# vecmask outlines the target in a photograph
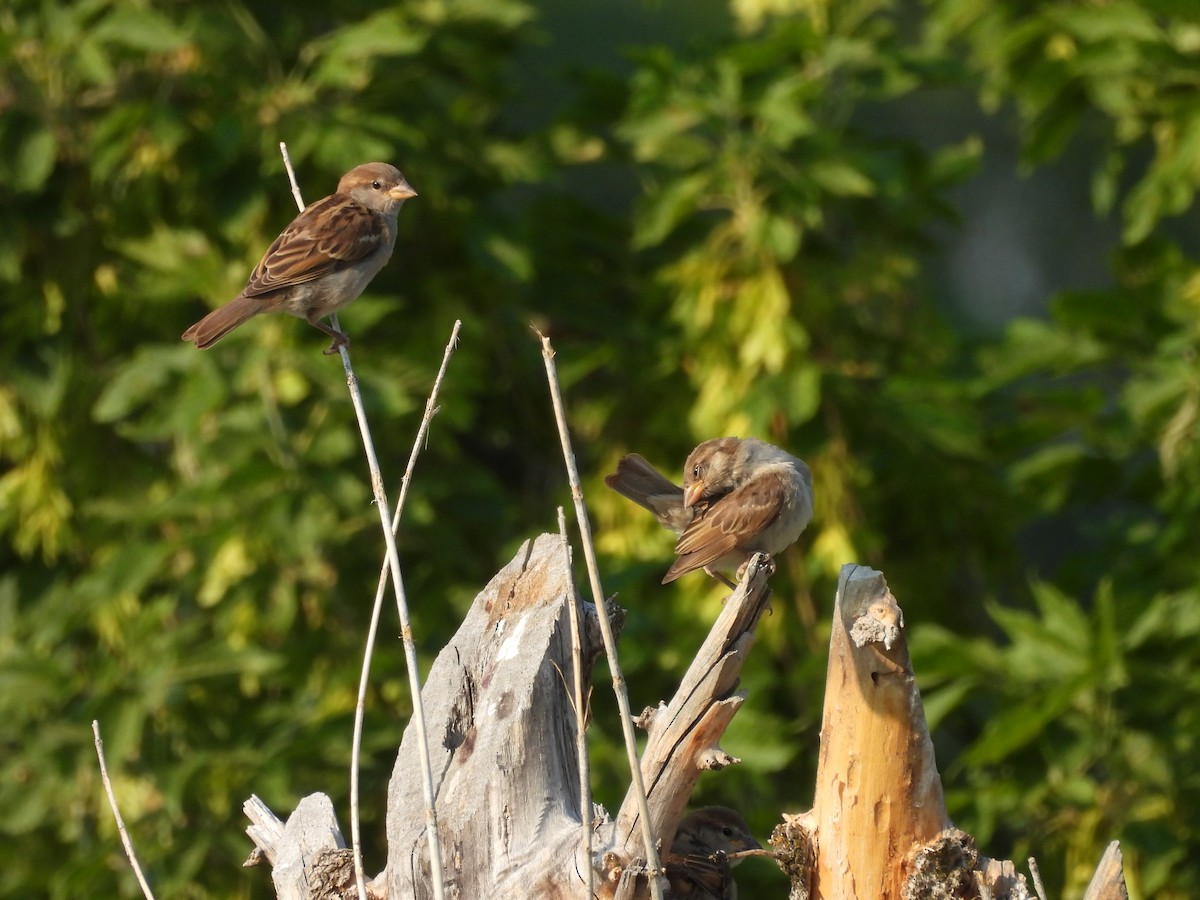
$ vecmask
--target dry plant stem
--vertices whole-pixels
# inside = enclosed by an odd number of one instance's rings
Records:
[[[305,206],[288,150],[285,142],[281,141],[279,145],[280,151],[287,172],[292,193],[297,206],[300,211],[304,210]]]
[[[574,699],[577,726],[576,737],[580,785],[580,812],[584,857],[588,863],[585,876],[588,898],[594,897],[594,867],[592,863],[592,804],[590,788],[590,770],[586,741],[587,714],[584,703],[582,664],[582,639],[578,597],[573,582],[569,586],[568,609],[571,627]],[[572,555],[566,528],[566,521],[563,508],[558,506],[557,513],[559,530],[568,564]]]
[[[652,827],[638,755],[627,690],[617,654],[615,641],[600,581],[588,516],[565,416],[565,411],[554,362],[554,355],[549,338],[538,332],[552,401],[577,518],[594,603],[596,608],[619,711],[632,782],[631,787],[638,799],[647,866],[651,870],[650,887],[653,900],[662,900],[662,868]]]
[[[412,720],[418,734],[422,784],[425,806],[425,822],[430,852],[431,878],[435,899],[442,900],[444,893],[440,842],[438,836],[431,763],[421,693],[420,678],[397,549],[382,477],[357,379],[352,367],[347,347],[343,344],[339,349],[370,472],[372,490],[380,517],[386,546],[387,560],[393,583],[401,626],[401,634],[413,707]],[[357,816],[353,818],[356,882],[359,900],[367,900],[357,835]],[[281,142],[280,147],[298,208],[303,212],[304,206],[285,143]]]
[[[113,789],[107,771],[99,725],[98,720],[93,720],[92,727],[102,780],[112,812],[114,816],[125,852],[144,895],[149,900],[154,900],[152,892],[144,876],[137,859],[131,841],[119,810]]]
[[[388,576],[388,562],[381,569],[369,627],[357,696],[352,746],[351,779],[351,837],[354,859],[356,881],[361,895],[366,888],[361,849],[359,775],[362,731],[365,712],[365,696]],[[397,532],[418,456],[425,443],[431,421],[437,410],[436,401],[452,355],[456,349],[462,320],[456,320],[444,352],[443,358],[425,407],[424,414],[416,435],[403,478],[391,526],[393,536]]]
[[[1035,858],[1031,856],[1027,861],[1031,876],[1034,883],[1035,890],[1040,900],[1047,900],[1047,896],[1040,874],[1039,868]]]

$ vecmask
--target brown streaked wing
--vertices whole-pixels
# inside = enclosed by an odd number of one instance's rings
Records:
[[[662,583],[666,584],[692,571],[711,565],[737,548],[737,536],[706,525],[704,519],[694,521],[681,536],[680,544],[685,536],[693,538],[688,544],[695,548],[689,552],[680,553],[678,543],[676,549],[678,557],[663,577]]]
[[[668,574],[680,574],[710,565],[766,529],[778,517],[781,507],[782,492],[777,475],[772,474],[755,479],[732,491],[710,506],[703,516],[697,517],[679,538],[675,549],[680,558]]]
[[[273,242],[255,269],[242,293],[247,296],[257,296],[291,286],[310,282],[347,264],[364,258],[375,252],[386,241],[387,234],[378,214],[341,196],[331,195],[306,208]]]
[[[731,895],[732,877],[729,864],[723,856],[713,857],[691,853],[679,855],[671,854],[663,862],[673,894],[701,900],[725,900]]]

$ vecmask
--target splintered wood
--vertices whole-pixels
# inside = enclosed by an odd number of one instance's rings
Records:
[[[460,628],[432,665],[423,694],[428,718],[440,833],[446,867],[443,876],[451,897],[572,896],[580,883],[573,854],[580,840],[578,773],[570,675],[571,641],[567,603],[577,601],[570,588],[569,561],[558,535],[545,535],[524,544],[516,556],[477,597]],[[389,897],[431,898],[422,798],[416,773],[417,753],[413,728],[405,731],[388,792],[387,831],[389,854],[386,876]],[[585,671],[598,649],[594,609],[585,618],[593,627],[584,637]]]
[[[903,626],[903,614],[879,572],[860,566],[847,566],[842,569],[833,620],[814,807],[808,820],[815,829],[816,862],[811,874],[811,897],[827,900],[867,897],[900,900],[909,874],[905,861],[913,849],[934,839],[949,826],[933,750],[913,674]]]
[[[766,584],[775,567],[765,555],[756,555],[748,566],[740,583],[725,605],[669,703],[644,712],[638,723],[649,732],[641,766],[653,819],[652,825],[665,853],[670,849],[676,828],[693,789],[703,771],[719,769],[740,761],[721,750],[719,740],[746,698],[736,690],[743,665],[754,640],[754,629],[769,603],[770,591]],[[625,853],[636,857],[640,852],[641,841],[636,799],[627,793],[617,819],[617,844]],[[627,886],[617,897],[632,896],[632,889]]]

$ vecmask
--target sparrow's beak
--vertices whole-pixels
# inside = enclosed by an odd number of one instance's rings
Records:
[[[762,849],[762,845],[752,836],[738,837],[730,842],[736,852],[749,850]]]
[[[388,191],[388,195],[394,200],[401,201],[417,196],[417,192],[406,182],[402,182]]]
[[[704,484],[703,480],[698,480],[685,489],[684,502],[684,509],[690,508],[701,499],[704,489]]]

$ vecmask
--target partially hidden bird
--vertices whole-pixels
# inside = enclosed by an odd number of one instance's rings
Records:
[[[392,255],[397,233],[397,215],[404,201],[418,195],[396,167],[380,161],[357,166],[341,177],[336,192],[306,207],[271,244],[239,294],[183,332],[182,338],[205,350],[252,316],[267,312],[284,312],[306,319],[310,324],[331,336],[334,342],[324,353],[331,354],[349,343],[348,335],[322,320],[355,300]]]
[[[684,466],[684,485],[679,487],[636,453],[624,456],[605,481],[608,486],[652,512],[661,524],[677,533],[676,559],[661,581],[665,584],[699,568],[731,587],[737,586],[717,570],[737,568],[739,579],[745,563],[758,551],[774,556],[794,543],[810,521],[813,510],[812,475],[807,463],[779,448],[755,438],[720,437],[703,442],[690,453]]]
[[[669,853],[662,860],[670,888],[669,898],[695,900],[736,900],[737,893],[730,869],[741,862],[741,858],[729,858],[732,853],[761,848],[741,814],[723,805],[699,808],[681,820]]]

